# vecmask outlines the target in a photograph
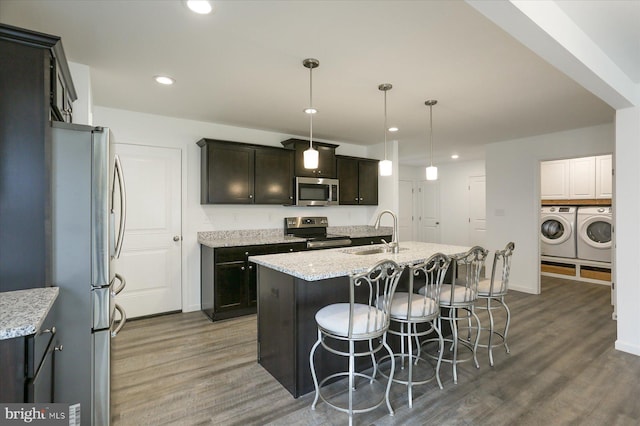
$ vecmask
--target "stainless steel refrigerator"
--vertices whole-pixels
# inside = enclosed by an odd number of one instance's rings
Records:
[[[57,336],[64,349],[55,355],[54,402],[76,405],[83,425],[105,426],[110,424],[111,341],[125,324],[126,316],[122,308],[115,303],[115,296],[125,287],[125,279],[114,271],[114,260],[121,254],[126,216],[125,184],[120,162],[114,151],[108,128],[52,122],[51,169],[51,256],[52,284],[60,288],[56,318]]]

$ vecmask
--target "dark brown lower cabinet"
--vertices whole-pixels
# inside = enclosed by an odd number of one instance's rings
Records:
[[[7,403],[54,403],[53,385],[54,369],[54,361],[57,342],[52,312],[55,307],[55,303],[50,312],[37,333],[27,336],[0,340],[0,394],[0,402]]]
[[[201,244],[201,310],[213,321],[255,313],[257,305],[256,265],[248,261],[248,256],[301,251],[306,250],[306,242],[241,246],[212,248]],[[390,235],[361,238],[352,238],[352,246],[374,244],[380,244],[383,237],[388,243],[392,240]]]
[[[352,246],[359,246],[377,244],[383,244],[382,238],[388,243],[392,241],[392,235],[384,235],[382,236],[365,237],[355,238],[351,238]]]
[[[212,248],[201,244],[201,310],[213,321],[255,313],[257,309],[256,265],[248,261],[249,256],[290,252],[306,250],[306,243],[291,243],[259,245]]]

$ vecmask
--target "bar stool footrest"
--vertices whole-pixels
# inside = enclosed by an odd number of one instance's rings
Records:
[[[357,372],[353,374],[356,385],[354,389],[354,407],[352,411],[354,414],[368,412],[380,407],[386,400],[386,384],[364,373]],[[319,398],[331,407],[342,412],[349,413],[348,404],[349,393],[348,384],[345,388],[345,381],[349,376],[349,372],[338,372],[327,377],[319,382]],[[326,382],[338,378],[344,378],[326,386],[324,386]],[[335,392],[331,395],[326,395],[322,392],[328,393],[330,390]],[[357,380],[359,377],[367,380]],[[361,406],[366,403],[370,405]]]

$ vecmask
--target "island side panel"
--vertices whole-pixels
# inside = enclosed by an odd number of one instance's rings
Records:
[[[296,338],[297,358],[296,362],[297,378],[297,393],[293,395],[297,397],[315,390],[309,363],[309,354],[318,337],[315,316],[318,311],[328,305],[336,303],[349,303],[349,277],[340,277],[316,281],[307,281],[300,279],[295,279],[297,318],[296,327],[297,333]],[[314,361],[319,380],[337,372],[348,370],[348,363],[347,358],[332,354],[320,346],[316,351]],[[364,368],[363,360],[359,359],[356,362],[356,367],[359,371]],[[348,347],[345,343],[336,345],[346,351]],[[368,356],[366,361],[370,367],[370,360]],[[332,347],[336,347],[335,341]]]
[[[295,305],[294,292],[295,286],[294,277],[257,264],[258,317],[258,362],[293,395],[297,398],[296,388],[295,347],[294,341],[295,337]]]

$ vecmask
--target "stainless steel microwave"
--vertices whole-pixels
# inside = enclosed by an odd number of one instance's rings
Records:
[[[295,181],[296,197],[296,206],[317,206],[338,205],[339,195],[339,181],[336,179],[320,178],[296,177]]]

